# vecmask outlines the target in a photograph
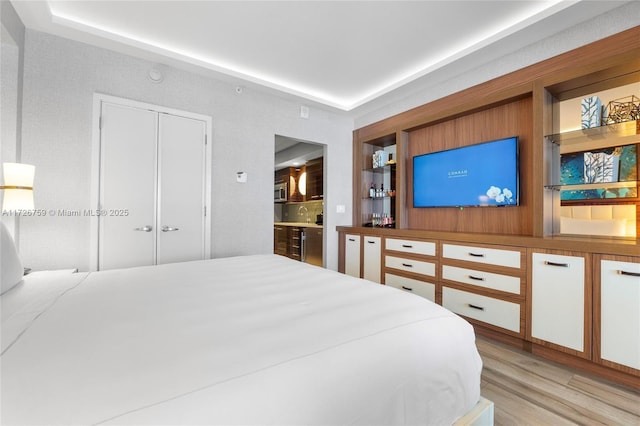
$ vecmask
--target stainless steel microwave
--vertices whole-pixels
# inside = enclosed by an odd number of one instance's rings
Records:
[[[274,202],[286,202],[288,198],[287,199],[288,196],[287,183],[278,183],[280,184],[275,184],[274,191]]]

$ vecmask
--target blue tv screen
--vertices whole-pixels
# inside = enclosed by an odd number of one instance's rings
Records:
[[[413,207],[455,207],[478,206],[514,206],[519,204],[518,165],[518,141],[517,136],[458,148],[419,155],[413,158]]]

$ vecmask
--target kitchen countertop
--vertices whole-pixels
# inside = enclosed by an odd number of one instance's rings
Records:
[[[314,228],[323,228],[322,224],[318,225],[313,222],[309,223],[303,222],[274,222],[274,225],[283,226],[301,227]]]

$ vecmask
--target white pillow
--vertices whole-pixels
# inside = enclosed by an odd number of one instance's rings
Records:
[[[23,266],[16,249],[13,239],[10,234],[4,223],[0,222],[0,294],[3,294],[12,288],[22,280],[24,272]]]

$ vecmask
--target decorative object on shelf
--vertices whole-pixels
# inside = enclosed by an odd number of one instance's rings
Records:
[[[615,149],[613,153],[609,154],[605,152],[584,152],[584,175],[586,183],[595,183],[614,182],[618,180],[618,176],[620,159],[620,151]]]
[[[374,152],[373,157],[373,168],[375,168],[384,167],[385,165],[389,160],[389,153],[383,150],[379,150]]]
[[[635,120],[640,120],[640,99],[634,95],[629,96],[610,101],[607,106],[606,110],[607,110],[606,124],[613,124]]]
[[[591,96],[591,97],[583,99],[581,103],[581,117],[582,129],[597,127],[601,126],[602,108],[602,104],[600,99],[596,96]]]
[[[638,180],[637,171],[637,145],[633,144],[585,152],[578,152],[561,155],[561,164],[560,185],[590,185],[590,188],[563,189],[561,193],[561,200],[601,199],[606,198],[634,198],[638,197],[636,185],[619,184],[625,182],[633,183]]]

